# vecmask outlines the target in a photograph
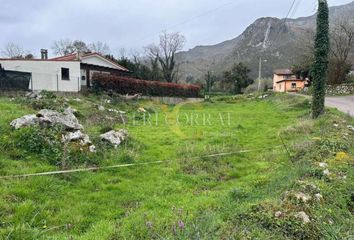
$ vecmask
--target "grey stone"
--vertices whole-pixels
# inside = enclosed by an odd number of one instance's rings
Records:
[[[89,151],[92,153],[96,153],[97,151],[96,152],[96,147],[93,145],[92,144],[89,148]]]
[[[354,132],[354,126],[350,125],[346,126],[348,127],[348,129]]]
[[[38,91],[31,91],[33,92],[29,92],[25,94],[25,97],[35,99],[41,99],[42,97]]]
[[[143,113],[147,112],[146,109],[145,109],[141,107],[140,108],[139,107],[137,111],[141,113]]]
[[[63,113],[60,113],[56,111],[44,109],[40,111],[35,115],[26,115],[20,118],[13,120],[10,124],[10,126],[14,127],[16,129],[38,124],[42,124],[52,126],[56,124],[60,124],[64,126],[67,130],[71,131],[76,130],[83,130],[83,127],[78,121],[74,114],[75,110],[71,108],[67,108]]]
[[[311,200],[311,196],[308,195],[301,192],[296,194],[295,193],[295,197],[299,200],[300,200],[304,203],[306,203]]]
[[[63,140],[69,142],[73,142],[80,141],[80,145],[83,146],[91,145],[92,143],[88,135],[81,132],[81,130],[78,130],[74,132],[69,132],[64,136]]]
[[[301,219],[304,224],[307,224],[311,222],[310,218],[305,212],[301,211],[302,212],[298,212],[295,216],[296,218]]]
[[[280,218],[282,216],[282,212],[280,211],[276,211],[278,212],[275,212],[274,216],[277,218]]]
[[[318,194],[315,194],[315,198],[317,201],[321,201],[323,198],[321,194],[320,193],[316,193]]]
[[[83,127],[78,121],[74,114],[75,110],[68,108],[62,113],[60,113],[56,111],[44,109],[38,112],[37,117],[39,118],[39,122],[42,124],[47,124],[51,126],[57,124],[59,124],[63,125],[66,129],[70,131],[75,130],[83,130]]]
[[[105,111],[105,107],[100,105],[99,107],[98,105],[98,110],[101,111]]]
[[[30,126],[35,125],[39,123],[39,120],[36,115],[32,114],[34,115],[26,115],[20,118],[13,120],[10,124],[10,126],[16,129],[18,129]]]
[[[323,171],[323,175],[325,176],[329,176],[330,175],[330,171],[327,169]]]
[[[128,133],[126,130],[122,129],[123,130],[115,131],[113,130],[101,135],[100,134],[100,138],[104,141],[107,141],[111,143],[116,148],[127,138],[128,134]]]
[[[327,168],[328,166],[328,164],[323,162],[321,162],[320,164],[319,162],[319,167],[323,168]]]

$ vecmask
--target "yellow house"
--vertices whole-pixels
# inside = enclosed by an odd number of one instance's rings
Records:
[[[297,76],[289,69],[279,69],[274,71],[273,82],[273,90],[276,92],[297,92],[305,88],[307,84],[307,80],[297,78]]]

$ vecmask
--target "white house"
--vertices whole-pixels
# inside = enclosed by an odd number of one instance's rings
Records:
[[[95,73],[102,73],[120,75],[129,75],[131,72],[127,69],[97,53],[92,53],[81,55],[77,54],[73,54],[66,56],[49,59],[47,57],[47,50],[41,49],[41,59],[0,59],[1,66],[6,70],[18,71],[23,72],[28,72],[32,74],[29,90],[42,90],[66,92],[79,92],[84,87],[92,87],[92,75]]]

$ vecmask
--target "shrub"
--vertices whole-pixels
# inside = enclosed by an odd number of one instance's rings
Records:
[[[194,85],[186,85],[153,81],[140,80],[132,78],[103,74],[94,74],[93,79],[93,86],[95,91],[100,91],[102,90],[107,91],[112,90],[120,94],[140,94],[148,96],[156,96],[179,97],[199,97],[199,93],[201,89],[200,86]]]
[[[44,159],[53,164],[59,162],[62,156],[62,148],[60,138],[61,137],[60,132],[63,130],[58,126],[51,128],[41,128],[37,126],[36,127],[32,127],[21,129],[13,133],[13,139],[14,147],[19,150],[23,151],[24,157],[31,154],[35,154],[43,159]]]

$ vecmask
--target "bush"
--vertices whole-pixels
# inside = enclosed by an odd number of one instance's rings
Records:
[[[179,97],[199,97],[199,93],[202,87],[195,85],[186,85],[153,81],[140,80],[132,78],[111,75],[103,74],[94,74],[93,79],[93,86],[95,91],[108,91],[112,90],[120,94],[140,94],[148,96],[156,96]]]

